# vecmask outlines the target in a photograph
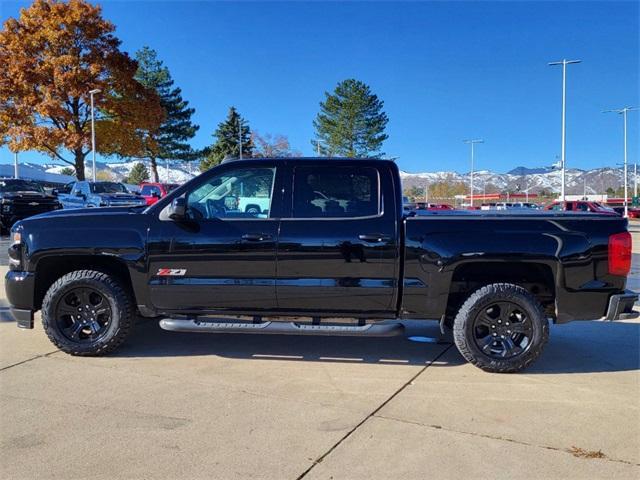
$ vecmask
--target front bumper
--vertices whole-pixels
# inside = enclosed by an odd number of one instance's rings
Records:
[[[8,302],[11,306],[11,312],[19,327],[24,328],[33,328],[34,300],[35,274],[31,272],[9,270],[5,277],[5,289]]]
[[[623,294],[612,295],[609,300],[609,303],[605,319],[609,321],[631,319],[637,318],[640,316],[640,312],[634,311],[633,308],[635,303],[638,299],[638,294],[630,290],[626,290]]]

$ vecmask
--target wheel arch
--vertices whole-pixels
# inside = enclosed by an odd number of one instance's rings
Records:
[[[508,283],[520,286],[524,288],[540,301],[549,317],[555,318],[555,306],[556,290],[555,273],[551,266],[543,262],[522,262],[486,261],[484,262],[469,262],[458,265],[452,274],[446,310],[446,320],[449,325],[466,299],[474,292],[486,285],[497,283]]]
[[[41,258],[36,265],[35,275],[34,306],[36,310],[42,308],[42,302],[46,293],[54,282],[65,274],[78,270],[92,270],[101,272],[109,275],[119,280],[121,284],[131,296],[135,299],[135,292],[133,288],[129,269],[126,264],[122,259],[110,256],[86,255],[61,255]]]

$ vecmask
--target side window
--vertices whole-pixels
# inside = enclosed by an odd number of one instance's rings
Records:
[[[329,168],[321,166],[297,167],[294,172],[293,213],[293,218],[341,218],[374,216],[380,214],[379,181],[377,169],[367,167],[345,167]]]
[[[188,214],[194,219],[231,218],[269,218],[276,168],[253,167],[230,170],[216,175],[197,187],[187,195]]]
[[[90,191],[89,184],[87,183],[81,183],[80,185],[80,189],[83,194],[86,195],[90,195]]]

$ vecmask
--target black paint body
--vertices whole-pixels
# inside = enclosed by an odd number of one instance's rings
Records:
[[[130,286],[141,314],[148,316],[222,314],[332,316],[374,319],[398,318],[439,319],[450,314],[456,293],[474,284],[469,272],[505,272],[506,278],[493,281],[517,281],[519,272],[534,272],[550,281],[546,309],[557,322],[604,317],[610,296],[624,291],[627,278],[608,274],[608,239],[611,234],[626,231],[627,221],[619,217],[572,213],[453,212],[441,211],[418,217],[406,217],[402,208],[400,175],[394,162],[378,160],[314,159],[264,159],[225,163],[202,175],[206,177],[240,165],[277,168],[270,219],[219,219],[183,222],[171,220],[161,214],[174,199],[181,196],[203,177],[192,180],[148,208],[114,208],[61,211],[24,220],[13,228],[22,234],[22,244],[12,247],[11,256],[16,259],[6,279],[7,296],[14,309],[38,311],[45,291],[58,275],[74,268],[100,268],[115,272]],[[297,165],[318,165],[333,168],[365,165],[377,169],[380,181],[380,215],[358,218],[292,219],[293,168]],[[160,269],[185,269],[184,276],[158,276]]]

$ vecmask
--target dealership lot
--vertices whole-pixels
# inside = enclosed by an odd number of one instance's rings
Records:
[[[0,470],[2,478],[265,478],[269,479],[444,478],[640,478],[640,322],[586,322],[552,327],[550,342],[540,360],[523,374],[493,376],[464,363],[451,343],[416,343],[404,338],[372,339],[272,336],[178,334],[162,331],[155,322],[141,323],[127,345],[112,356],[101,358],[74,358],[59,352],[50,344],[38,323],[34,331],[20,331],[8,317],[5,299],[0,302]],[[636,250],[630,287],[640,289],[640,250]],[[412,333],[435,338],[439,332],[435,323],[422,328],[411,324]],[[633,226],[635,245],[640,246],[640,230]]]

